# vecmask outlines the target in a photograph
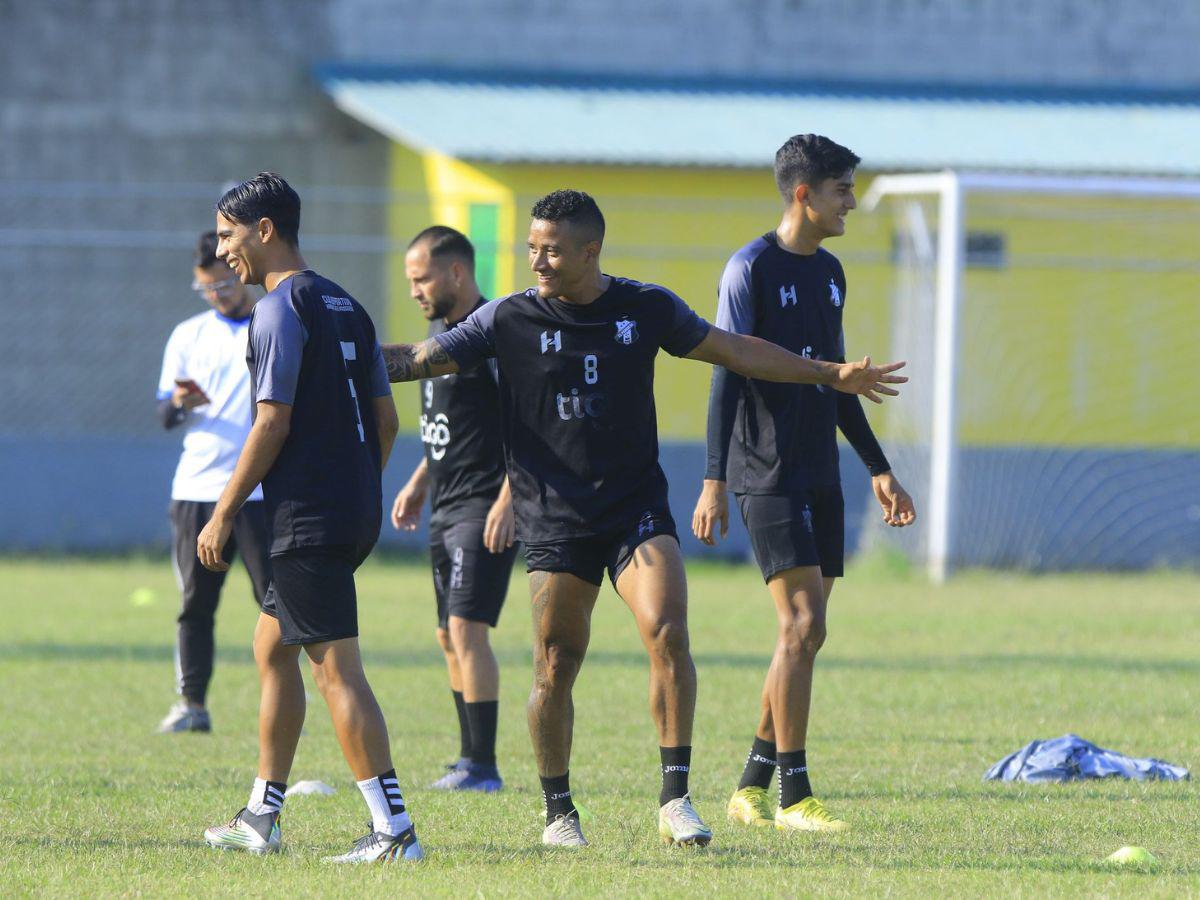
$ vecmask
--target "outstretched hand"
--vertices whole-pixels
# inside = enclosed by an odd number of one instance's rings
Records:
[[[871,358],[868,356],[858,362],[840,364],[837,380],[832,384],[835,389],[842,392],[861,395],[876,403],[882,403],[881,395],[898,396],[899,391],[889,387],[890,384],[902,384],[908,381],[908,377],[890,374],[907,365],[905,361],[879,366],[872,366]]]

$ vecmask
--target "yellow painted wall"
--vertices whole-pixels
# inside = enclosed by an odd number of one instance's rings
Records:
[[[1011,198],[1003,203],[971,207],[970,228],[1003,232],[1013,264],[1005,270],[969,269],[962,315],[960,437],[968,445],[1200,447],[1190,380],[1179,376],[1200,330],[1200,300],[1193,245],[1177,215],[1157,218],[1144,206],[1135,221],[1115,221],[1111,201],[1091,219],[1087,201],[1076,201],[1065,219],[1061,200]],[[394,184],[424,182],[429,194],[426,222],[397,217],[397,242],[436,220],[465,229],[470,202],[495,202],[500,212],[496,274],[497,296],[531,285],[525,250],[529,208],[536,199],[557,188],[581,189],[595,196],[609,223],[602,264],[606,272],[667,285],[710,321],[715,316],[717,283],[726,259],[740,246],[777,225],[780,209],[770,170],[474,164],[397,149]],[[848,354],[885,358],[893,354],[891,224],[887,217],[856,212],[848,220],[847,235],[826,244],[845,264],[849,286],[845,318]],[[656,377],[660,432],[667,439],[703,439],[710,368],[662,354]],[[1162,257],[1153,272],[1115,271],[1071,259],[1101,261],[1106,253]],[[393,318],[398,334],[424,333],[416,314],[398,313]],[[874,407],[867,411],[886,438],[886,418]],[[869,175],[859,173],[860,197],[869,185]],[[905,417],[903,399],[889,417]],[[393,296],[408,296],[403,278]]]

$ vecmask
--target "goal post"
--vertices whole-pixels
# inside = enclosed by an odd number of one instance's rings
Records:
[[[893,330],[908,334],[908,341],[892,340],[892,354],[930,355],[909,368],[932,384],[911,384],[923,424],[910,441],[905,462],[916,469],[924,522],[919,537],[899,539],[904,551],[924,565],[933,581],[942,582],[955,566],[980,564],[1034,568],[1106,568],[1098,548],[1056,547],[1052,553],[1031,538],[1024,545],[990,531],[983,517],[989,512],[972,506],[970,521],[963,520],[963,437],[959,421],[966,401],[976,424],[989,413],[977,377],[965,379],[962,367],[964,304],[970,304],[976,326],[985,319],[995,334],[971,334],[977,347],[1019,340],[1013,326],[995,327],[1004,317],[988,307],[1006,303],[1000,268],[1020,290],[1025,307],[1041,302],[1050,310],[1063,299],[1103,293],[1088,274],[1123,267],[1144,270],[1147,298],[1130,297],[1130,302],[1149,301],[1147,332],[1161,333],[1172,325],[1200,335],[1200,290],[1193,291],[1169,273],[1200,274],[1195,238],[1200,221],[1200,182],[1141,178],[1052,176],[946,171],[876,176],[862,200],[866,213],[892,209]],[[1024,465],[1045,482],[1029,488],[1053,498],[1070,494],[1052,475],[1080,461],[1106,471],[1122,465],[1109,450],[1183,453],[1183,470],[1171,483],[1200,492],[1200,425],[1177,430],[1160,422],[1138,434],[1124,434],[1114,422],[1087,424],[1087,415],[1100,420],[1094,408],[1070,410],[1085,424],[1068,434],[1061,411],[1071,406],[1066,375],[1063,387],[1043,401],[1033,391],[1028,402],[1046,413],[1037,428],[1029,427],[1019,401],[995,404],[998,420],[972,432],[992,432],[992,437],[971,436],[971,496],[1003,496]],[[1046,329],[1045,368],[1054,370],[1053,353],[1091,357],[1104,348],[1070,332],[1096,323],[1085,312],[1073,326],[1054,313]],[[1200,562],[1200,543],[1192,556],[1169,542],[1163,554],[1148,553],[1147,564]],[[1180,516],[1200,533],[1200,495],[1188,506],[1162,504],[1161,513]],[[1035,502],[1004,504],[1014,518],[1007,526],[1021,528],[1020,515],[1044,517]],[[973,256],[970,244],[978,244],[986,274],[967,276]],[[1169,212],[1174,231],[1146,227],[1158,211]],[[1116,568],[1139,568],[1137,556],[1110,554]],[[1140,200],[1142,216],[1128,214],[1130,200]],[[1041,234],[1052,247],[1044,254],[1034,243]],[[1176,375],[1159,372],[1147,382],[1157,384]],[[1137,344],[1150,353],[1158,352],[1150,338]],[[1179,359],[1177,377],[1191,380]],[[980,542],[996,538],[996,548],[981,547]],[[1151,359],[1128,362],[1154,368]]]

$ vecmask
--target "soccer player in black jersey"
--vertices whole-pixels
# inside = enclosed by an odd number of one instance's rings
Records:
[[[777,614],[777,643],[762,692],[760,721],[744,772],[726,810],[731,821],[789,831],[841,831],[847,823],[833,817],[813,795],[807,774],[806,739],[815,656],[826,636],[826,610],[835,579],[843,574],[843,508],[836,431],[839,427],[871,473],[873,490],[888,525],[902,527],[915,520],[913,502],[894,475],[869,425],[858,397],[816,385],[784,385],[736,373],[736,367],[716,366],[710,395],[707,474],[693,517],[693,533],[708,545],[727,532],[727,489],[734,492]],[[776,154],[775,177],[786,206],[778,229],[746,244],[729,260],[720,283],[717,325],[734,333],[759,336],[810,359],[842,361],[845,357],[842,317],[846,295],[846,279],[839,261],[819,244],[845,232],[844,216],[855,207],[853,177],[860,157],[827,138],[809,134],[791,137]],[[777,765],[780,771],[780,802],[773,815],[766,794]]]
[[[374,327],[366,311],[339,286],[308,269],[298,249],[300,198],[278,174],[262,173],[230,189],[217,204],[218,254],[245,284],[261,284],[269,291],[257,304],[249,328],[247,356],[252,381],[254,422],[233,473],[196,543],[200,563],[215,572],[229,569],[221,556],[236,512],[260,481],[271,542],[272,578],[255,631],[254,650],[261,683],[258,774],[247,805],[229,823],[206,830],[209,845],[263,854],[279,850],[281,840],[278,819],[305,712],[305,692],[298,661],[302,647],[332,716],[336,735],[372,816],[371,831],[333,862],[417,860],[423,857],[392,766],[387,726],[361,666],[354,573],[377,541],[382,513],[381,476],[399,426]]]
[[[423,380],[420,395],[420,429],[425,455],[393,502],[392,523],[397,529],[415,530],[426,495],[431,499],[430,548],[438,616],[437,637],[445,656],[460,729],[460,758],[433,784],[433,788],[493,792],[503,787],[495,756],[500,671],[489,641],[489,630],[495,627],[507,592],[514,558],[512,501],[506,477],[500,431],[499,396],[494,361],[466,371]],[[467,237],[451,227],[436,225],[421,231],[411,242],[404,257],[412,295],[430,324],[430,336],[448,331],[485,303],[475,279],[474,249]]]
[[[505,456],[514,501],[518,539],[524,540],[532,593],[535,673],[527,713],[547,810],[544,844],[585,846],[568,781],[573,719],[571,689],[587,649],[591,616],[605,570],[635,619],[650,660],[650,706],[659,736],[662,780],[659,833],[674,844],[707,844],[712,834],[693,809],[687,791],[696,685],[687,632],[686,581],[674,524],[667,505],[667,483],[659,462],[652,370],[658,350],[735,369],[752,377],[823,384],[873,397],[897,392],[887,385],[907,380],[891,373],[902,365],[839,364],[805,359],[768,342],[710,327],[667,288],[603,274],[599,264],[605,221],[593,198],[578,191],[556,191],[534,204],[527,247],[538,287],[485,304],[452,330],[418,344],[383,348],[391,381],[433,377],[494,358],[498,361]]]

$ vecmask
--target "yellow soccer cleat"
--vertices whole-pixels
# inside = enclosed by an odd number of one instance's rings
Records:
[[[773,816],[776,829],[787,832],[795,831],[818,832],[844,832],[850,827],[845,821],[835,818],[827,811],[821,802],[814,797],[808,797],[786,809],[778,808]]]
[[[738,789],[731,797],[727,805],[727,816],[730,822],[756,827],[765,827],[772,824],[772,814],[766,788],[754,786]]]

